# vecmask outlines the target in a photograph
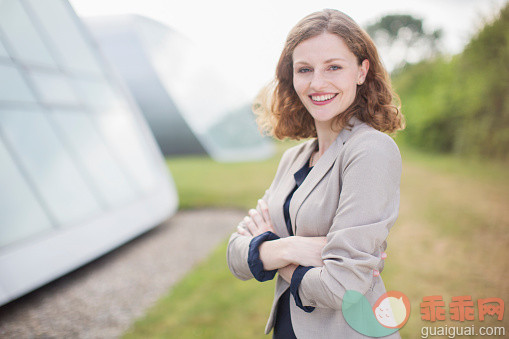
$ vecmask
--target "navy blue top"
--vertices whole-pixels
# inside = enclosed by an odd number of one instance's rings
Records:
[[[290,286],[279,299],[273,337],[278,339],[287,338],[296,338],[291,321],[290,310],[290,294],[294,296],[295,304],[306,312],[312,312],[315,307],[303,306],[298,291],[298,289],[304,275],[311,267],[298,266],[293,273]],[[259,252],[258,247],[263,242],[278,239],[279,237],[271,232],[266,232],[252,239],[249,246],[248,263],[253,276],[259,281],[265,281],[273,279],[278,270],[263,271],[263,264],[259,258]],[[309,162],[306,162],[302,168],[293,175],[296,183],[294,188],[287,197],[283,206],[285,222],[290,236],[294,236],[289,213],[289,206],[294,193],[303,182],[313,167],[309,167]]]

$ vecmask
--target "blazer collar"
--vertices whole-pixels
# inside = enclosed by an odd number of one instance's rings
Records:
[[[343,128],[335,140],[319,159],[304,181],[295,192],[290,203],[290,215],[293,232],[296,235],[296,215],[301,205],[314,188],[327,173],[335,162],[343,146],[351,136],[354,131],[363,123],[353,116],[349,122],[354,127],[348,128],[350,127]],[[310,140],[292,166],[290,173],[293,174],[303,167],[306,161],[308,161],[312,153],[317,147],[318,142],[316,138],[312,140]]]

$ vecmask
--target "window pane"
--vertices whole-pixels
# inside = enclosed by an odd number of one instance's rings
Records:
[[[0,101],[11,101],[34,102],[36,101],[33,95],[32,91],[28,86],[25,80],[14,66],[0,64]]]
[[[0,41],[0,57],[9,57],[9,56],[1,40]]]
[[[44,27],[58,52],[58,54],[65,67],[74,70],[97,74],[101,74],[101,70],[96,58],[84,39],[75,15],[70,8],[66,1],[56,0],[47,0],[43,1],[37,0],[30,0],[29,3]]]
[[[50,230],[52,226],[50,221],[16,166],[2,141],[0,139],[0,187],[2,187],[2,192],[0,195],[0,247],[14,242],[43,231]]]
[[[101,136],[88,115],[82,112],[70,112],[58,111],[51,114],[55,121],[61,129],[69,142],[72,150],[85,169],[105,201],[110,205],[117,205],[135,199],[134,183],[129,182],[126,175],[120,167],[107,149]]]
[[[39,64],[56,67],[56,64],[49,51],[42,40],[38,32],[27,15],[20,1],[16,0],[0,0],[0,27],[3,31],[7,40],[15,53],[14,57],[18,57],[24,61],[29,62],[33,62]]]
[[[105,79],[98,80],[76,79],[74,82],[78,90],[79,94],[83,99],[84,102],[89,106],[100,110],[101,112],[119,109],[119,108],[124,106],[117,93]]]
[[[70,84],[67,78],[57,73],[50,73],[30,72],[29,74],[35,86],[35,88],[41,96],[41,101],[48,104],[57,104],[78,105],[79,103],[77,96]]]
[[[13,148],[44,200],[51,212],[55,217],[59,225],[66,226],[83,220],[96,214],[100,211],[100,207],[66,150],[56,136],[53,129],[44,113],[40,111],[12,111],[0,110],[0,124],[9,143]]]
[[[136,181],[140,190],[147,191],[153,188],[155,184],[159,179],[157,178],[158,172],[153,169],[150,155],[145,152],[148,147],[142,144],[142,140],[137,126],[132,121],[131,115],[126,112],[120,112],[111,114],[101,114],[95,116],[101,131],[109,145],[113,150],[122,163],[125,168]]]

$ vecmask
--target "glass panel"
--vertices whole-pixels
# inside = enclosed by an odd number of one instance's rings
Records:
[[[50,221],[16,166],[2,141],[0,139],[0,187],[2,187],[2,192],[0,195],[0,247],[14,242],[43,231],[50,230],[52,226]]]
[[[27,111],[12,111],[0,110],[0,125],[4,132],[7,139],[17,154],[22,164],[30,176],[51,212],[61,226],[66,226],[72,223],[81,221],[96,214],[100,211],[100,207],[72,160],[56,136],[53,129],[46,116],[40,111],[33,110]]]
[[[123,104],[117,93],[105,79],[98,80],[76,79],[74,82],[79,92],[80,96],[84,98],[84,102],[91,107],[99,109],[102,111],[113,111],[123,107]]]
[[[1,40],[0,41],[0,57],[9,57],[9,56]]]
[[[86,170],[104,199],[111,205],[118,205],[135,198],[135,194],[133,184],[129,182],[126,175],[108,151],[101,136],[88,115],[81,112],[68,112],[58,111],[51,114],[63,132],[73,152]]]
[[[13,101],[34,102],[36,101],[33,95],[32,91],[28,86],[25,80],[16,68],[10,65],[0,64],[0,101]]]
[[[133,122],[131,116],[128,112],[120,112],[112,114],[95,115],[101,131],[112,150],[125,168],[132,176],[136,181],[141,190],[147,191],[153,188],[158,179],[158,171],[154,170],[152,166],[151,159],[145,150],[150,149],[144,145],[137,127]]]
[[[171,95],[183,116],[196,133],[202,133],[231,109],[243,105],[247,100],[235,87],[225,82],[220,73],[216,73],[213,66],[209,65],[203,58],[206,53],[172,30],[165,26],[143,20],[137,29],[146,47],[146,52],[156,69],[161,81]],[[201,100],[195,100],[198,92]]]
[[[41,97],[41,101],[48,104],[59,104],[78,105],[79,101],[77,96],[70,84],[67,78],[57,73],[50,73],[30,72],[29,75]]]
[[[58,56],[66,67],[74,70],[87,72],[97,74],[101,74],[101,70],[97,60],[84,38],[83,33],[78,25],[80,25],[75,15],[70,7],[66,2],[59,0],[47,0],[43,1],[37,0],[30,0],[29,3],[44,27],[58,52]]]
[[[137,18],[134,29],[142,42],[145,51],[156,71],[160,81],[170,95],[180,113],[200,140],[209,153],[217,160],[226,161],[249,159],[248,154],[254,159],[259,159],[271,155],[269,144],[260,137],[255,122],[255,118],[250,109],[246,112],[241,108],[249,102],[248,98],[239,91],[232,82],[228,82],[223,75],[224,70],[218,70],[202,57],[207,53],[193,45],[181,35],[164,25]],[[138,101],[143,100],[143,92],[133,93],[138,97]],[[228,126],[219,126],[222,121],[228,121]],[[130,78],[124,75],[125,80],[129,82]]]
[[[24,61],[50,66],[57,67],[55,62],[40,36],[24,9],[20,1],[16,0],[0,0],[0,27],[3,31],[7,40],[15,53],[14,57],[18,57]]]

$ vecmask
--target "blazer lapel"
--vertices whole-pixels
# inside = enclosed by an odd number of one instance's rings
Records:
[[[329,147],[326,151],[320,158],[310,172],[300,187],[295,192],[290,203],[290,217],[294,236],[296,233],[296,215],[303,202],[315,187],[328,172],[335,162],[344,144],[348,139],[355,128],[356,128],[360,121],[353,117],[349,122],[354,125],[351,130],[346,128],[341,131],[336,139]],[[300,162],[292,167],[293,171],[292,174],[299,170],[304,164],[304,162]],[[311,148],[307,154],[305,161],[308,161],[311,154],[314,148]],[[316,139],[314,145],[316,145]]]
[[[305,162],[308,161],[311,154],[316,148],[317,144],[317,139],[309,140],[300,153],[298,154],[290,167],[282,178],[280,183],[277,187],[277,193],[278,199],[282,199],[282,204],[290,192],[294,189],[295,185],[294,173],[304,166]],[[282,235],[289,236],[283,213],[283,208],[277,208],[270,212],[276,230]]]

